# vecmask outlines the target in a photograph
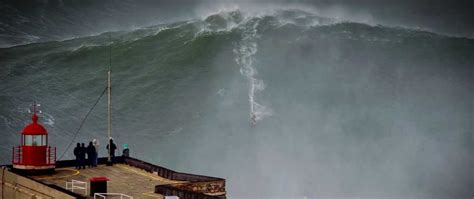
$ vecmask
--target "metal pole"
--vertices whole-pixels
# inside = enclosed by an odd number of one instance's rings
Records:
[[[108,157],[107,162],[109,165],[112,161],[111,158],[111,154],[110,154],[112,146],[111,145],[111,109],[111,72],[109,68],[108,75],[108,140]]]
[[[111,154],[110,154],[112,146],[111,145],[111,127],[112,129],[111,122],[111,79],[111,54],[112,48],[111,33],[109,33],[109,40],[110,44],[109,49],[109,59],[108,78],[108,121],[108,147],[108,155],[107,164],[105,165],[111,166],[112,164]]]

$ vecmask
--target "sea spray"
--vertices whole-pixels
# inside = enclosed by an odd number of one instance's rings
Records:
[[[165,24],[169,28],[157,34],[152,34],[157,28],[112,33],[115,77],[115,137],[118,142],[127,141],[135,156],[181,170],[225,177],[230,198],[313,198],[357,197],[362,198],[470,198],[474,185],[472,127],[474,91],[473,86],[474,40],[450,37],[414,30],[347,22],[313,25],[313,17],[300,11],[285,10],[266,16],[248,16],[233,29],[222,31],[221,25],[192,41],[193,36],[205,22],[198,20],[189,25]],[[109,43],[108,33],[72,40],[41,43],[0,50],[0,85],[1,95],[0,118],[2,163],[7,164],[11,161],[10,147],[16,145],[21,138],[19,133],[29,116],[24,110],[33,98],[50,107],[46,111],[54,117],[54,127],[47,126],[51,143],[55,143],[60,151],[70,139],[91,102],[104,87],[104,63],[108,63]],[[106,102],[102,100],[86,122],[77,140],[105,139]],[[249,129],[247,115],[247,101],[234,102],[242,96],[253,92],[254,100],[271,108],[275,114],[258,123],[258,128]],[[252,57],[253,79],[235,73],[242,65],[236,63],[236,58],[245,54],[239,48],[254,43],[256,52],[238,61],[246,61]],[[257,88],[255,79],[265,80],[266,86],[264,92],[250,91]],[[72,48],[84,44],[100,44],[71,52]],[[74,159],[73,153],[66,153],[65,158]],[[211,94],[220,89],[220,96]],[[252,102],[252,109],[259,110]],[[244,39],[246,33],[250,38]]]
[[[254,65],[255,61],[255,57],[254,57],[257,52],[257,40],[259,36],[257,33],[257,28],[260,21],[249,21],[248,26],[244,26],[242,34],[242,39],[234,50],[236,56],[235,60],[240,67],[240,73],[247,79],[249,87],[248,96],[249,96],[250,116],[251,122],[255,124],[256,122],[262,120],[264,117],[272,115],[272,110],[256,101],[256,94],[263,91],[265,87],[263,80],[257,78],[257,71]]]

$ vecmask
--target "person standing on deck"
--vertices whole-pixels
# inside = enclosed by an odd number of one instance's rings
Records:
[[[95,155],[95,159],[93,161],[93,167],[96,167],[98,163],[99,149],[99,145],[100,147],[99,141],[97,139],[93,139],[92,143],[95,149],[96,154]]]
[[[129,144],[124,144],[123,147],[122,156],[125,157],[129,157],[130,155],[130,151],[128,145]]]
[[[76,169],[80,169],[80,163],[81,165],[80,158],[80,154],[81,148],[80,143],[77,143],[77,145],[74,149],[74,153],[73,151],[75,158],[76,156],[75,167]]]
[[[85,160],[86,152],[86,148],[84,143],[82,143],[80,147],[80,167],[84,169],[85,169]]]
[[[87,163],[89,168],[93,167],[93,163],[96,158],[95,157],[96,153],[95,148],[92,143],[92,142],[93,141],[89,142],[89,144],[86,149],[87,155],[88,156]]]
[[[110,147],[109,148],[109,144],[106,147],[106,148],[108,151],[110,155],[112,163],[114,162],[115,155],[115,151],[117,148],[117,147],[114,143],[112,138],[110,138],[109,142],[110,143]]]

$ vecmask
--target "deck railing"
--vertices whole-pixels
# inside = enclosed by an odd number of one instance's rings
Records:
[[[186,198],[201,199],[218,199],[225,198],[225,180],[220,178],[211,177],[178,172],[156,165],[151,164],[143,161],[128,157],[123,160],[127,164],[144,170],[167,179],[179,181],[185,181],[185,183],[174,184],[170,185],[159,185],[155,186],[155,192],[164,196],[179,196],[179,198],[188,199]],[[215,196],[206,195],[207,194],[222,194]]]
[[[180,181],[197,182],[221,181],[225,181],[224,179],[206,176],[191,174],[179,172],[174,171],[160,166],[151,164],[140,160],[129,157],[125,157],[124,162],[127,164],[135,167],[140,168],[151,173],[153,173],[157,174],[157,175],[167,179]]]
[[[88,195],[88,183],[86,182],[75,180],[71,180],[70,182],[66,182],[66,189],[71,191],[74,192],[74,189],[78,190],[76,189],[84,190],[85,195]]]
[[[155,193],[160,194],[164,196],[177,196],[181,199],[224,199],[227,197],[224,195],[213,196],[211,195],[207,195],[203,193],[193,191],[189,190],[185,190],[175,187],[171,185],[158,185],[156,186],[155,187]]]
[[[133,197],[125,194],[119,193],[94,193],[94,199],[100,198],[104,198],[104,199],[108,197],[108,196],[115,197],[113,196],[117,197],[120,197],[120,199],[128,198],[129,199],[133,199]]]

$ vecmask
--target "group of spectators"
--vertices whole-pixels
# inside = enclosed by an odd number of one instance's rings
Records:
[[[86,148],[84,143],[77,143],[77,145],[74,149],[74,154],[76,158],[76,164],[75,168],[78,169],[85,169],[87,164],[89,168],[93,167],[97,167],[98,162],[99,146],[100,146],[98,140],[94,139],[90,141],[88,146]],[[110,146],[109,148],[109,143],[106,147],[113,161],[117,147],[113,141],[114,140],[110,139]],[[128,149],[128,145],[124,144],[124,154],[128,156],[129,151]],[[87,158],[86,160],[86,156],[87,154]],[[126,151],[127,154],[125,154]]]
[[[78,169],[85,169],[86,164],[89,168],[91,167],[95,167],[97,166],[98,158],[99,142],[95,139],[90,142],[88,146],[86,148],[84,143],[77,143],[77,145],[74,149],[74,154],[76,158],[76,164],[75,168]],[[86,160],[86,156],[87,154],[87,158]]]

